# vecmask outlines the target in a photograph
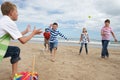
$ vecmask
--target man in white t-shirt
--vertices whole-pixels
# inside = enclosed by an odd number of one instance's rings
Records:
[[[18,30],[17,26],[14,21],[16,21],[18,17],[17,9],[16,5],[10,2],[4,2],[1,6],[1,11],[3,15],[3,16],[0,20],[0,38],[6,34],[9,34],[10,35],[12,39],[17,40],[18,40],[23,44],[30,40],[33,36],[38,34],[42,33],[41,29],[34,29],[31,34],[27,36],[22,36],[24,35],[30,31],[30,26],[27,27],[25,31],[21,32]],[[11,57],[12,70],[12,74],[11,78],[12,80],[15,74],[16,72],[17,74],[17,66],[19,59],[20,61],[20,55],[19,57],[20,52],[20,48],[15,46],[8,46],[8,48],[4,57],[4,58],[9,57]]]

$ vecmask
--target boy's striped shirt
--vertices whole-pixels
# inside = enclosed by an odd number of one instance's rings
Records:
[[[50,38],[49,42],[58,42],[57,36],[59,35],[60,36],[67,40],[68,39],[64,36],[66,35],[64,35],[58,30],[54,30],[51,28],[47,28],[47,31],[51,32],[50,33]]]

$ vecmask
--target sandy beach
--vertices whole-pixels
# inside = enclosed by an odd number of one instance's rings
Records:
[[[23,45],[17,42],[11,42],[10,45],[17,46],[19,46],[21,49],[21,60],[19,63],[18,68],[19,72],[24,71],[31,71],[32,69],[32,62],[34,54],[36,57],[35,71],[38,72],[39,76],[39,80],[120,80],[120,48],[119,50],[115,49],[109,49],[110,54],[110,58],[108,59],[101,59],[100,57],[101,49],[99,48],[89,48],[89,53],[90,54],[86,55],[84,49],[81,55],[78,55],[79,49],[79,47],[77,46],[71,46],[63,45],[59,45],[56,57],[56,62],[51,62],[50,59],[50,55],[48,51],[44,51],[44,47],[42,44],[36,43],[28,43]],[[11,69],[10,58],[7,58],[0,62],[0,80],[9,80],[9,77],[11,73]]]

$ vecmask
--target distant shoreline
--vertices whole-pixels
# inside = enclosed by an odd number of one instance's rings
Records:
[[[59,45],[72,46],[80,46],[80,45],[79,41],[75,40],[71,40],[67,41],[62,39],[57,40],[59,41]],[[101,48],[102,46],[100,41],[90,41],[92,42],[88,43],[88,47],[97,48]],[[31,43],[38,43],[43,44],[44,42],[44,38],[33,38],[28,42]],[[120,48],[120,43],[118,42],[119,43],[110,42],[109,46],[107,47],[110,48],[116,49]],[[13,41],[12,39],[12,42],[18,42],[15,40]]]
[[[59,40],[59,45],[72,46],[80,46],[80,43],[70,42],[60,42]],[[89,43],[88,42],[88,47],[97,48],[102,48],[102,45],[101,44]],[[120,45],[119,44],[115,45],[113,44],[109,44],[108,48],[112,49],[116,49],[120,48]],[[29,43],[37,43],[44,44],[44,42],[42,41],[31,41],[33,40],[29,41]]]

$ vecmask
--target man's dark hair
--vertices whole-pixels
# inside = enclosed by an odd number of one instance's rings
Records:
[[[105,23],[110,23],[110,21],[111,20],[107,19],[106,18]]]
[[[54,22],[56,23],[53,23],[53,25],[57,25],[58,27],[58,23]]]

